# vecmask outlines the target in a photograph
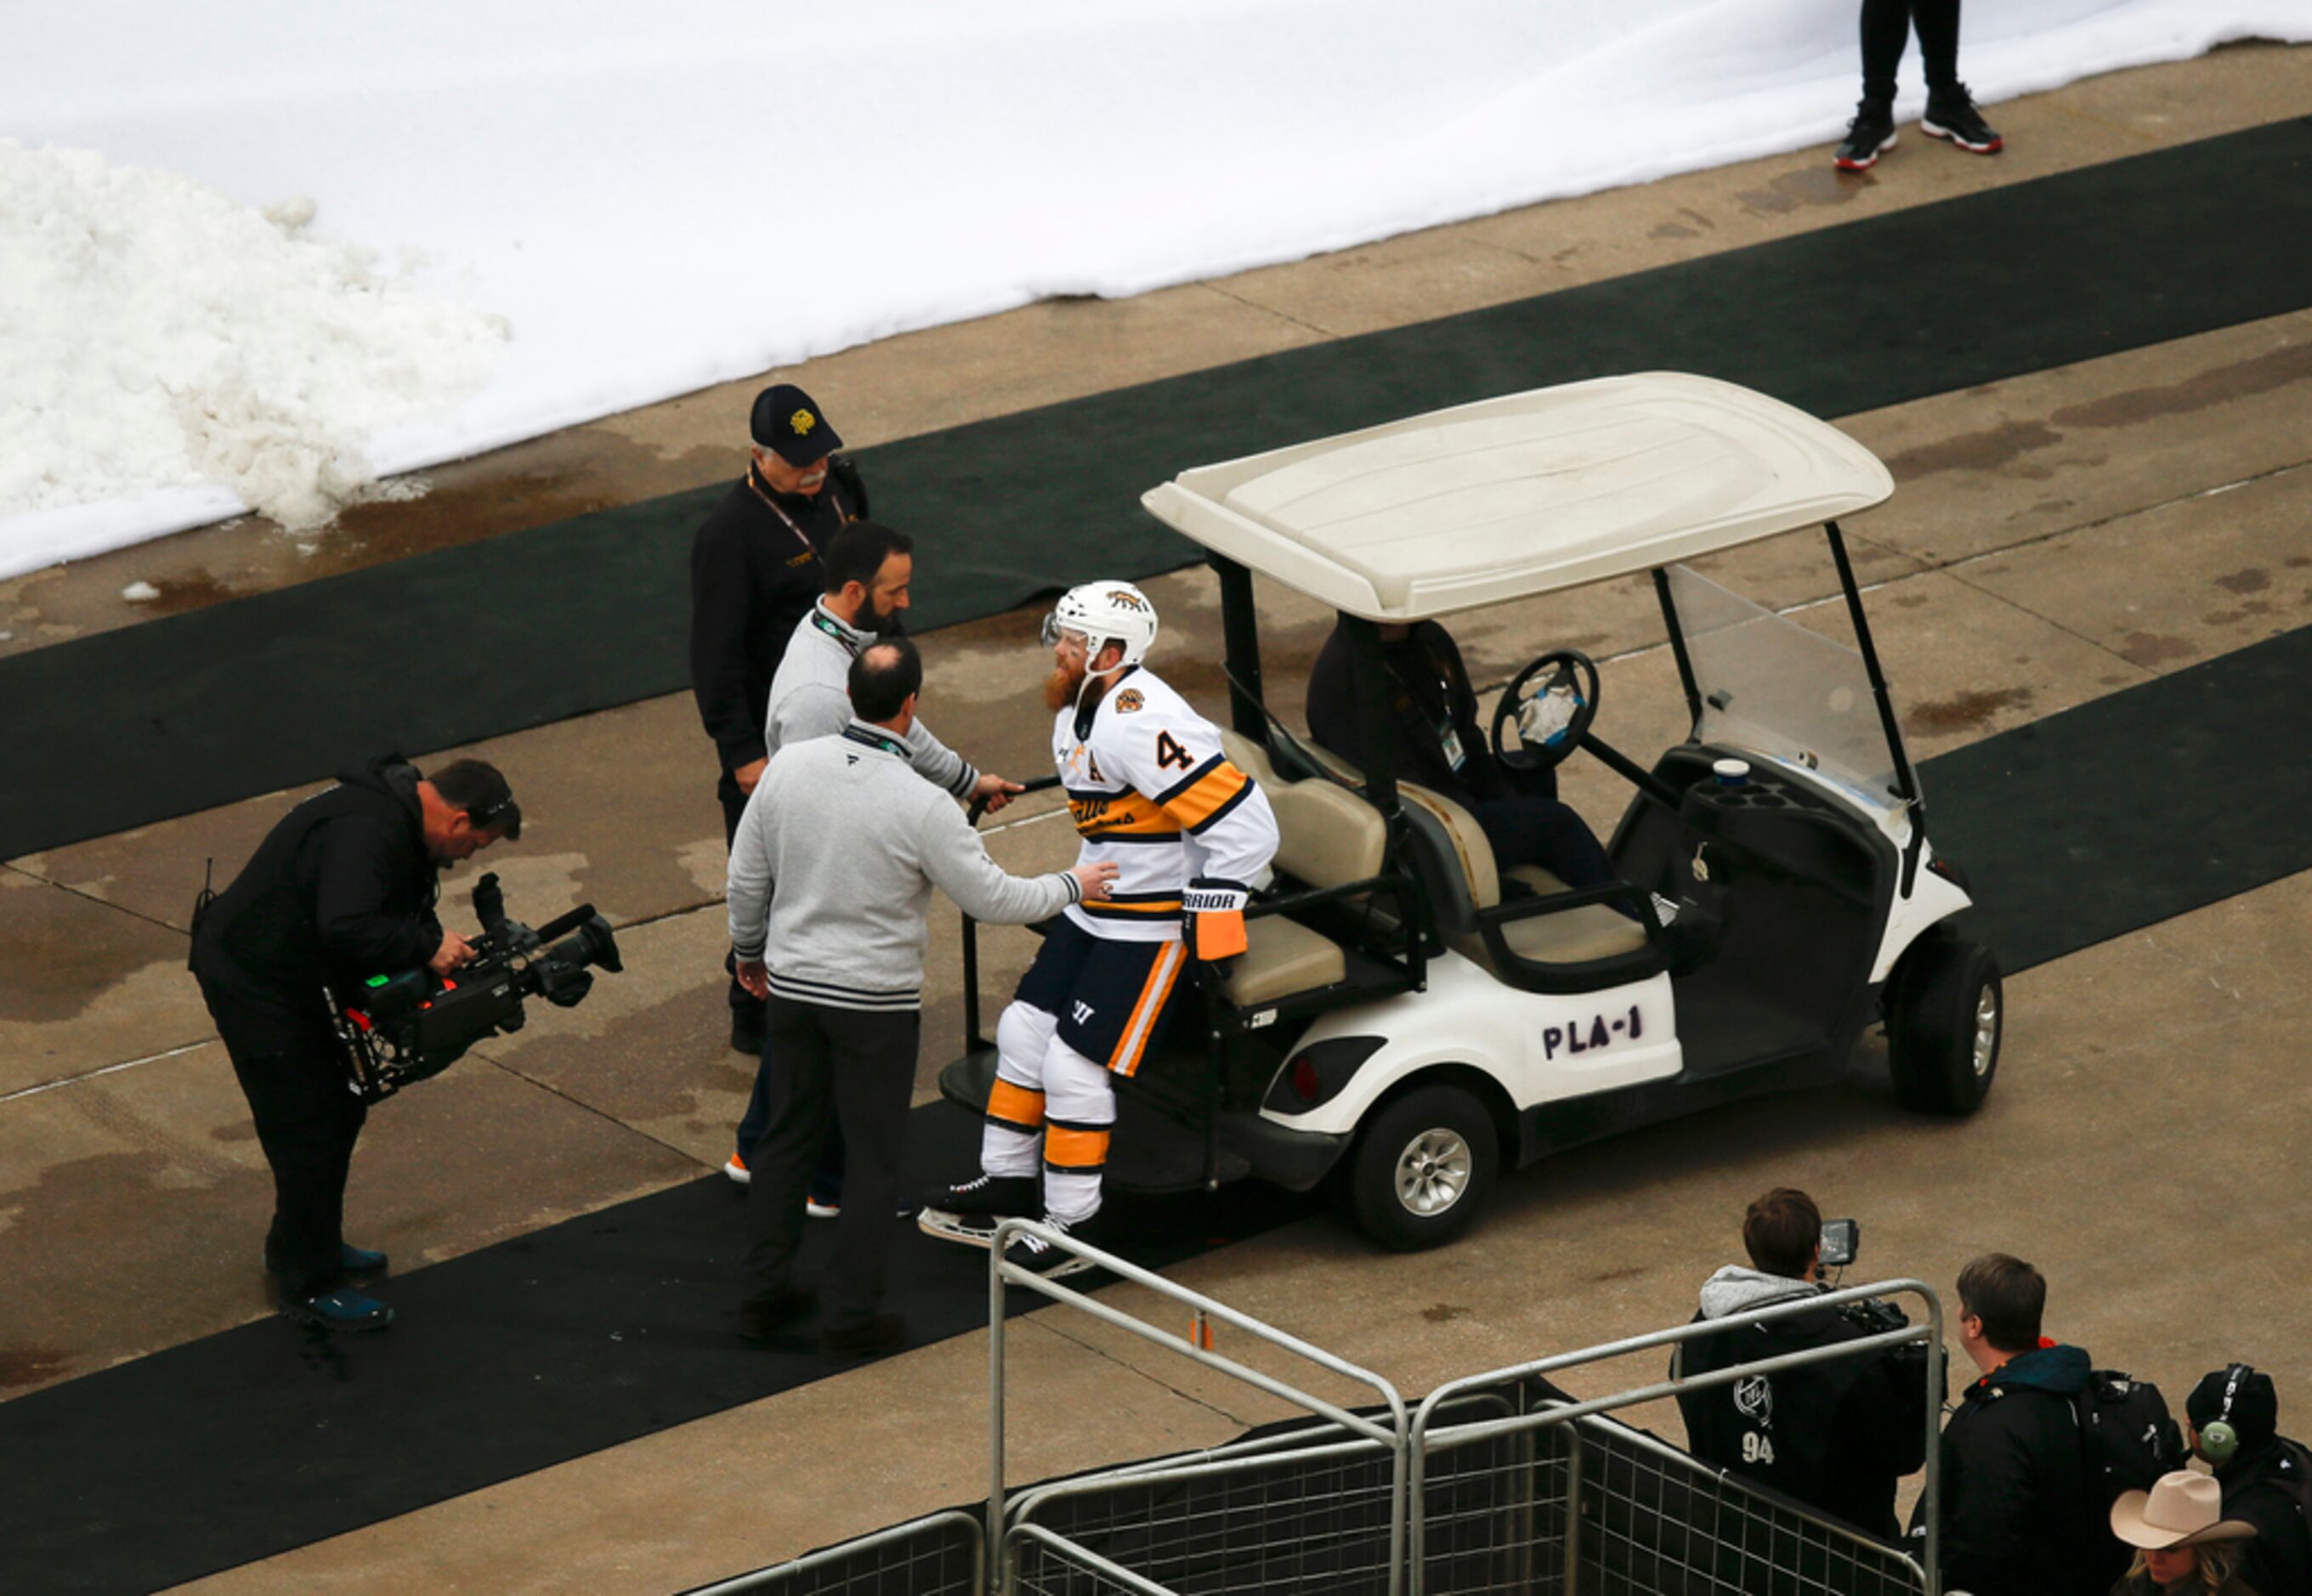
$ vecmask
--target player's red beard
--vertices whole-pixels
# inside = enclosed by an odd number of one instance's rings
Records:
[[[1044,694],[1047,708],[1055,713],[1075,703],[1087,672],[1087,665],[1082,662],[1055,662],[1054,668],[1047,677],[1044,686]]]

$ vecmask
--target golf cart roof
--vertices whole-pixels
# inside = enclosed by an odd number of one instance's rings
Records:
[[[1833,427],[1781,402],[1733,384],[1690,374],[1655,372],[1571,383],[1461,406],[1233,461],[1193,468],[1143,496],[1147,510],[1203,546],[1338,609],[1374,621],[1412,621],[1579,586],[1716,552],[1866,510],[1891,496],[1893,479],[1872,453]]]

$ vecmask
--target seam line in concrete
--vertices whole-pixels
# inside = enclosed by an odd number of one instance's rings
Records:
[[[175,1057],[206,1047],[215,1039],[206,1038],[156,1053],[99,1067],[95,1068],[0,1095],[0,1105],[131,1068],[144,1064]]]
[[[2089,636],[2054,617],[1968,578],[1966,568],[2074,533],[2088,531],[2136,516],[2151,514],[2173,506],[2211,497],[2306,469],[2308,462],[2299,462],[2176,496],[2153,504],[2115,513],[1957,561],[1940,569],[1974,591],[2034,617],[2153,680],[2164,674],[2137,663],[2104,642]]]
[[[614,1128],[673,1153],[687,1162],[709,1170],[720,1167],[635,1125],[631,1124],[548,1082],[520,1069],[505,1060],[481,1051],[478,1047],[469,1050],[469,1056],[554,1096]]]
[[[1345,336],[1248,297],[1243,294],[1222,286],[1217,282],[1207,282],[1201,285],[1223,297],[1262,314],[1272,317],[1327,340],[1336,340]]]
[[[1093,1344],[1055,1321],[1038,1326],[1057,1338],[1068,1340],[1093,1355],[1181,1400],[1236,1425],[1244,1426],[1251,1422],[1248,1417],[1230,1412],[1209,1400],[1182,1390],[1140,1365],[1134,1365],[1109,1351]]]

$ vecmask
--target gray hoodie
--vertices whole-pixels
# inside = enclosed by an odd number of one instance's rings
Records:
[[[1078,882],[1066,871],[1029,878],[1012,876],[992,859],[954,802],[911,771],[906,746],[881,729],[853,720],[837,735],[782,748],[773,755],[731,842],[727,901],[731,942],[739,958],[765,960],[773,993],[795,1001],[850,1009],[901,1010],[920,1007],[926,908],[934,885],[975,919],[990,923],[1025,924],[1048,918],[1080,898]]]
[[[1823,1288],[1812,1283],[1737,1265],[1721,1267],[1700,1287],[1699,1308],[1703,1319],[1712,1320],[1765,1306],[1782,1300],[1800,1298],[1818,1294]]]

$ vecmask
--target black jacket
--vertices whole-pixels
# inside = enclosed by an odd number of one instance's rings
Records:
[[[2075,1346],[2047,1346],[2017,1356],[1996,1373],[1970,1383],[1942,1433],[1942,1571],[1944,1587],[1982,1596],[2102,1596],[2124,1570],[2126,1553],[2109,1531],[2107,1505],[2089,1472],[2075,1404],[2092,1368],[2087,1353]]]
[[[416,770],[396,754],[357,762],[339,773],[339,785],[305,800],[277,823],[235,879],[197,916],[189,964],[206,989],[228,1000],[243,1029],[275,1029],[299,1039],[327,1020],[324,988],[423,966],[437,950],[443,932],[434,911],[438,894],[437,869],[425,850]]]
[[[2215,1471],[2222,1491],[2222,1515],[2255,1525],[2257,1536],[2242,1549],[2241,1575],[2263,1596],[2312,1596],[2312,1535],[2302,1513],[2302,1500],[2308,1485],[2303,1457],[2294,1443],[2277,1438],[2238,1453]]]
[[[1397,777],[1442,793],[1465,806],[1511,794],[1512,788],[1491,755],[1489,744],[1476,719],[1476,701],[1459,650],[1449,632],[1435,621],[1414,623],[1406,639],[1383,645],[1390,691],[1389,711],[1397,756]],[[1372,763],[1359,721],[1349,641],[1345,628],[1336,625],[1311,668],[1306,704],[1309,729],[1316,741],[1362,769]],[[1449,723],[1459,742],[1465,761],[1457,772],[1447,754],[1442,731]]]
[[[704,727],[716,745],[723,771],[729,772],[764,757],[768,692],[789,639],[824,590],[820,553],[845,523],[866,515],[864,487],[848,461],[836,459],[820,493],[807,496],[773,493],[754,469],[727,493],[696,533],[691,556],[692,615],[688,653],[692,686]]]
[[[1895,1509],[1896,1481],[1924,1464],[1929,1411],[1922,1347],[1843,1357],[1677,1396],[1692,1452],[1706,1463],[1762,1484],[1890,1541],[1901,1533]],[[1745,1325],[1686,1343],[1677,1364],[1687,1376],[1859,1339],[1873,1333],[1831,1306],[1764,1325]],[[1790,1300],[1794,1295],[1820,1289],[1744,1270],[1721,1271],[1703,1291],[1704,1308],[1695,1321]]]

